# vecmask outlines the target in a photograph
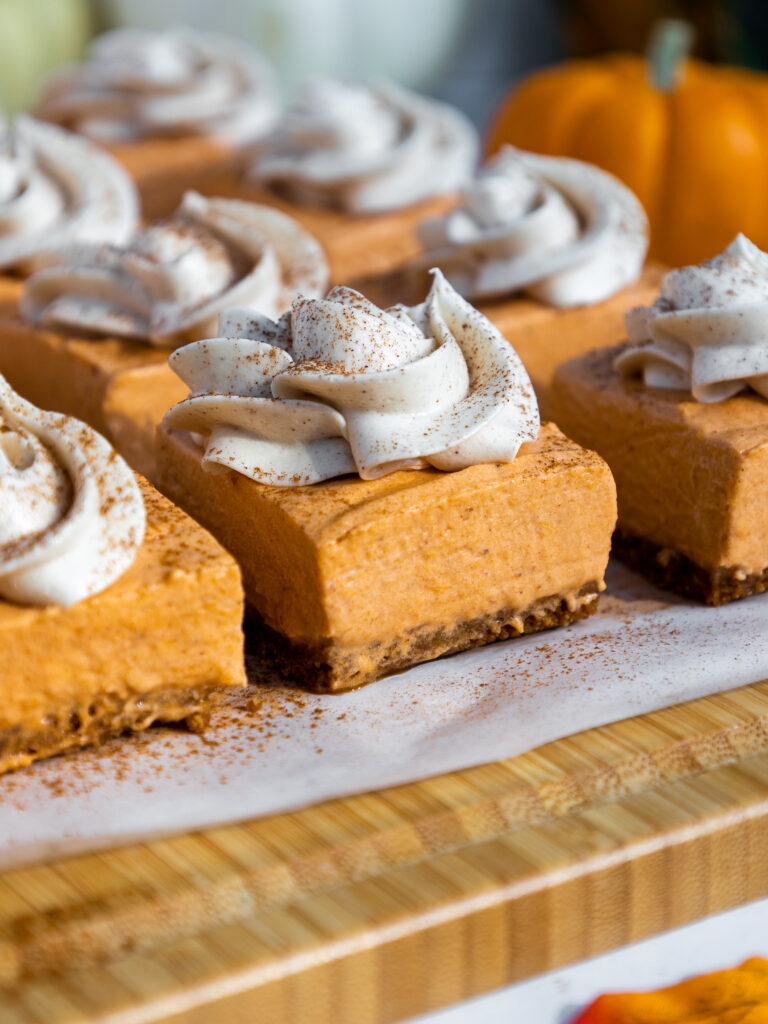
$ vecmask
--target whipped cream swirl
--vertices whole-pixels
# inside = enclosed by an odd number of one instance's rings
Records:
[[[299,201],[337,208],[351,213],[372,213],[399,208],[423,199],[457,189],[471,177],[477,158],[478,142],[474,128],[457,110],[386,82],[373,88],[324,79],[308,81],[274,133],[255,148],[250,177],[282,190]]]
[[[723,253],[697,266],[688,266],[665,274],[659,298],[649,307],[635,307],[625,316],[629,345],[615,360],[615,368],[625,376],[640,375],[647,387],[689,390],[696,400],[709,403],[725,400],[748,387],[768,398],[768,256],[740,233]]]
[[[24,317],[41,326],[86,334],[133,339],[155,346],[168,346],[213,332],[221,309],[234,304],[252,307],[272,318],[281,315],[298,295],[321,296],[327,286],[328,269],[321,245],[290,217],[278,210],[238,200],[209,199],[188,192],[174,217],[136,232],[127,246],[78,246],[62,252],[55,263],[33,275],[25,284],[19,304]]]
[[[424,220],[417,230],[426,253],[417,261],[421,267],[439,265],[460,293],[474,299],[523,291],[558,308],[600,302],[639,277],[648,247],[648,224],[643,208],[632,192],[607,172],[577,160],[541,156],[507,147],[464,188],[459,206],[446,216]]]
[[[169,364],[191,389],[191,395],[166,413],[164,425],[204,436],[203,466],[214,471],[233,470],[264,483],[281,486],[309,484],[352,472],[368,480],[399,470],[433,466],[442,470],[458,470],[477,463],[513,461],[522,443],[538,437],[540,414],[529,378],[514,350],[490,322],[454,291],[438,270],[425,303],[414,307],[396,306],[383,311],[351,288],[336,287],[322,300],[297,299],[291,311],[277,322],[235,308],[222,314],[221,337],[188,345],[172,354]]]
[[[145,526],[145,512],[142,496],[134,474],[103,437],[82,422],[61,414],[41,411],[18,396],[0,376],[0,598],[17,604],[69,606],[106,588],[130,567],[142,542]]]
[[[183,28],[157,32],[123,28],[106,33],[94,42],[84,63],[56,74],[49,79],[37,112],[40,117],[66,125],[103,142],[129,141],[147,137],[204,136],[238,144],[253,141],[271,129],[279,114],[278,93],[271,68],[255,49],[230,37]]]
[[[12,130],[0,123],[0,269],[13,268],[33,269],[45,265],[48,253],[79,242],[112,241],[119,244],[127,240],[138,222],[138,202],[132,180],[114,159],[87,140],[55,126],[42,123],[27,117],[18,117]]]

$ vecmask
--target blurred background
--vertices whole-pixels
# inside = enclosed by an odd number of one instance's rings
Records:
[[[37,0],[0,0],[0,105],[10,114],[33,104],[46,71],[80,57],[93,33],[119,25],[157,28],[177,24],[227,31],[255,43],[277,66],[287,91],[308,74],[327,72],[344,77],[368,79],[383,75],[454,102],[484,129],[493,110],[510,85],[531,70],[573,55],[584,56],[612,50],[643,52],[652,24],[662,17],[685,17],[696,30],[695,54],[710,60],[758,68],[768,65],[768,4],[763,0],[623,0],[617,4],[599,0],[215,0]]]

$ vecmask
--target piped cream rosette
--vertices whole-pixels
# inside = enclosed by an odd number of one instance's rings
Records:
[[[478,140],[473,126],[455,109],[387,82],[372,87],[324,79],[308,81],[274,133],[256,147],[249,177],[288,192],[295,200],[342,209],[354,213],[371,213],[396,209],[426,198],[455,190],[469,180],[477,162]]]
[[[368,480],[399,470],[433,466],[442,470],[458,470],[476,463],[513,461],[522,443],[538,437],[539,413],[530,380],[514,350],[492,324],[454,291],[438,270],[425,303],[414,307],[396,306],[383,311],[352,289],[337,286],[322,300],[297,299],[291,312],[276,323],[243,310],[228,310],[222,317],[220,337],[187,345],[171,355],[170,366],[189,387],[192,394],[165,414],[165,426],[201,435],[204,444],[203,465],[211,471],[234,470],[263,483],[281,486],[308,484],[353,472]]]
[[[138,221],[138,203],[134,187],[128,175],[116,161],[89,141],[55,126],[42,123],[27,117],[18,117],[12,129],[0,123],[0,268],[38,269],[49,261],[49,253],[77,243],[113,242],[120,245],[129,238]]]
[[[606,171],[577,160],[542,156],[506,147],[464,188],[460,205],[446,216],[426,220],[417,228],[425,253],[417,262],[420,267],[439,265],[460,293],[470,298],[492,297],[523,291],[558,308],[600,302],[639,277],[648,247],[648,222],[643,208],[632,192]]]
[[[94,335],[127,338],[158,346],[168,346],[215,330],[221,310],[232,305],[250,306],[273,318],[282,314],[298,294],[321,295],[327,286],[329,272],[321,245],[293,219],[278,210],[238,200],[208,199],[190,191],[174,217],[137,232],[126,246],[77,246],[61,254],[56,265],[42,270],[27,281],[19,303],[24,317],[40,326]]]
[[[37,113],[43,118],[74,127],[79,132],[105,142],[190,135],[215,138],[234,143],[247,143],[260,137],[271,128],[279,114],[279,97],[272,69],[256,50],[232,37],[180,28],[160,32],[121,28],[100,36],[92,45],[84,63],[54,74],[48,81]]]
[[[665,275],[659,297],[651,307],[637,307],[626,314],[627,337],[630,344],[615,360],[616,369],[625,376],[640,375],[647,387],[688,390],[696,400],[709,403],[725,400],[748,387],[768,398],[768,256],[740,233],[723,253],[704,263],[671,271]]]
[[[142,496],[133,473],[103,437],[82,422],[60,414],[41,411],[18,396],[0,376],[0,598],[18,604],[69,606],[106,588],[130,566],[142,542],[145,526],[145,512]]]

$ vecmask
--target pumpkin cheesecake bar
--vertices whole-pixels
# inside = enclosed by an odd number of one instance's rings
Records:
[[[768,314],[768,257],[740,236],[722,255],[702,265],[670,272],[654,305],[631,310],[627,315],[628,342],[586,354],[561,366],[555,374],[552,400],[559,425],[580,443],[595,449],[611,467],[618,491],[618,524],[612,547],[623,560],[662,587],[716,605],[768,589],[768,377],[768,346],[765,325]]]
[[[215,535],[240,562],[252,620],[261,638],[270,641],[296,679],[316,690],[340,690],[364,684],[382,675],[453,652],[576,621],[594,612],[601,591],[615,515],[614,485],[604,461],[567,440],[553,424],[546,424],[538,441],[524,445],[513,463],[472,466],[452,475],[433,470],[406,470],[370,481],[345,479],[289,489],[260,484],[231,471],[210,477],[200,465],[200,449],[188,435],[162,431],[158,471],[161,488]]]
[[[151,453],[143,448],[143,436],[150,436],[165,410],[186,393],[167,365],[168,351],[184,341],[204,336],[214,329],[221,308],[234,302],[253,307],[270,316],[281,315],[298,293],[321,295],[327,283],[327,266],[319,244],[291,219],[276,210],[236,200],[207,199],[189,192],[174,217],[135,232],[125,246],[77,246],[49,256],[49,265],[33,274],[23,285],[17,306],[0,300],[0,371],[16,389],[34,402],[83,419],[110,437],[135,469],[152,476]]]
[[[456,190],[470,179],[476,163],[479,146],[475,129],[458,110],[385,81],[374,87],[327,79],[307,81],[273,131],[252,147],[244,176],[233,186],[225,184],[223,194],[240,196],[252,201],[274,205],[293,217],[321,242],[328,256],[332,283],[345,283],[362,276],[384,274],[416,255],[421,247],[415,230],[420,221],[443,214],[456,202]]]
[[[36,115],[82,134],[105,146],[130,175],[139,191],[144,218],[151,221],[170,215],[188,189],[219,195],[221,186],[238,179],[243,170],[246,148],[271,129],[279,113],[279,98],[272,68],[254,48],[239,40],[212,32],[199,32],[186,27],[159,31],[117,29],[96,38],[82,64],[54,73],[45,84]]]
[[[0,685],[0,772],[24,766],[39,758],[104,741],[127,730],[143,730],[156,721],[187,721],[194,729],[203,726],[210,694],[220,686],[245,685],[242,628],[243,599],[239,573],[234,560],[201,528],[133,473],[102,437],[86,425],[63,415],[41,412],[14,393],[0,377],[0,645],[4,654]]]
[[[355,279],[355,286],[376,302],[410,301],[422,293],[429,267],[439,266],[457,290],[476,305],[512,344],[530,375],[544,418],[553,416],[548,400],[555,366],[589,349],[614,343],[623,331],[623,315],[628,307],[653,301],[663,275],[659,268],[643,266],[649,240],[646,216],[636,197],[610,174],[580,161],[544,157],[506,147],[495,159],[483,166],[447,213],[423,221],[417,228],[423,250],[408,263],[383,278]]]
[[[242,568],[247,601],[258,629],[279,651],[293,677],[316,690],[344,690],[444,654],[574,621],[596,610],[616,514],[613,480],[603,460],[566,439],[552,423],[541,427],[530,381],[507,341],[438,274],[427,300],[420,307],[380,310],[351,289],[335,288],[325,300],[295,302],[290,316],[271,326],[233,309],[222,317],[222,336],[178,349],[170,361],[191,389],[191,396],[168,412],[158,438],[157,475],[161,489],[209,529],[235,555]]]

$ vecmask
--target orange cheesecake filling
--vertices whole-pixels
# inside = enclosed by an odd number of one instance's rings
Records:
[[[655,264],[647,264],[639,279],[607,299],[593,305],[573,308],[555,309],[533,299],[522,297],[483,303],[479,308],[512,344],[528,372],[538,399],[542,418],[558,420],[550,397],[556,368],[561,364],[587,351],[613,344],[625,335],[624,316],[628,308],[652,303],[658,294],[665,268]]]
[[[440,630],[504,610],[507,618],[525,614],[536,602],[552,598],[582,600],[584,584],[592,584],[591,600],[601,588],[615,516],[615,495],[612,477],[602,460],[567,440],[553,424],[546,424],[538,441],[524,445],[513,463],[476,465],[451,474],[432,470],[406,471],[367,481],[348,477],[306,487],[282,488],[259,484],[230,470],[214,476],[201,470],[199,448],[185,435],[161,430],[157,471],[163,490],[209,528],[240,561],[248,600],[272,629],[300,644],[330,639],[338,648],[366,648],[414,630]]]
[[[241,177],[244,161],[242,153],[237,147],[220,140],[198,136],[189,137],[157,138],[111,144],[107,147],[112,156],[119,161],[134,181],[140,197],[142,214],[145,221],[153,221],[171,215],[187,190],[194,190],[209,195],[224,194],[223,189],[230,188]]]
[[[692,400],[686,392],[647,388],[639,381],[621,379],[612,364],[620,346],[591,353],[562,367],[556,374],[553,390],[554,411],[562,428],[581,443],[596,449],[612,468],[618,491],[619,526],[627,532],[680,552],[704,569],[733,568],[747,575],[762,573],[768,566],[768,507],[764,499],[768,489],[768,401],[754,393],[745,393],[711,405]]]

